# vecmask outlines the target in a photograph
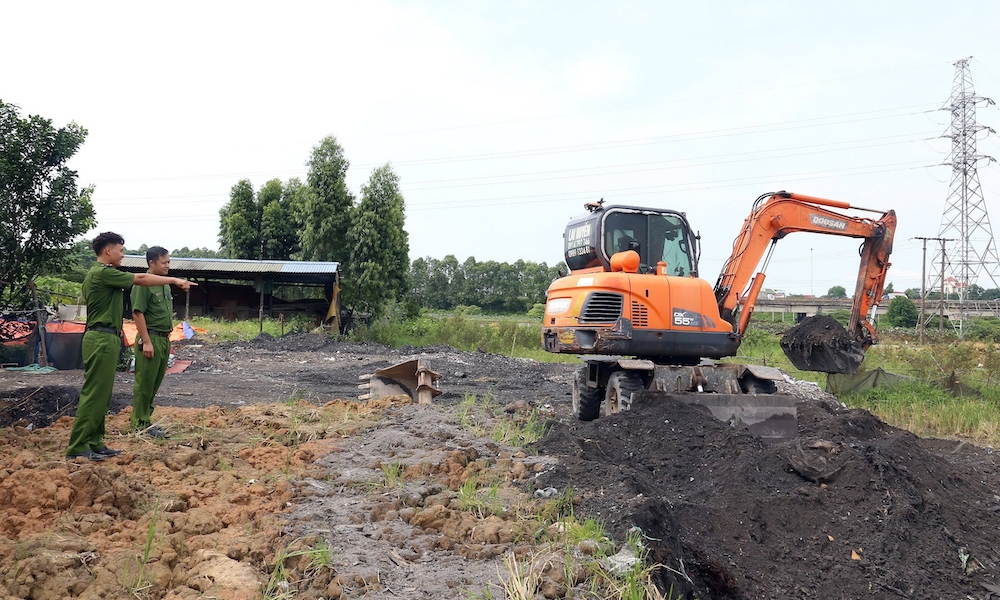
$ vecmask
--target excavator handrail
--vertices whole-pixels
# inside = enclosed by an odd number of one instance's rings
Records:
[[[790,233],[801,231],[865,239],[860,251],[861,259],[852,307],[851,317],[847,330],[852,339],[865,349],[877,341],[874,327],[865,316],[881,300],[896,226],[896,216],[893,210],[886,211],[876,220],[846,215],[826,208],[851,209],[851,205],[846,202],[784,192],[777,192],[759,196],[735,241],[732,254],[727,261],[714,288],[720,315],[733,326],[735,335],[743,337],[756,300],[756,291],[762,287],[764,273],[754,273],[768,245]]]

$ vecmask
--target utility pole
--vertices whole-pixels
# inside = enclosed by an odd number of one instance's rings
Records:
[[[942,272],[944,271],[944,260],[946,255],[945,248],[945,242],[954,240],[949,238],[931,237],[919,237],[910,238],[915,239],[922,240],[923,244],[922,273],[921,296],[919,326],[919,344],[923,345],[924,341],[925,321],[926,280],[927,248],[927,241],[932,240],[941,242]],[[941,301],[939,307],[939,330],[943,329],[944,285],[944,281],[942,278],[940,287]]]
[[[961,305],[961,317],[956,325],[961,335],[967,313],[965,305],[971,286],[976,283],[981,274],[986,274],[997,289],[1000,276],[1000,256],[997,251],[977,170],[977,164],[982,161],[995,162],[995,158],[978,153],[976,147],[977,135],[981,132],[996,133],[988,126],[976,124],[976,106],[982,104],[987,106],[995,104],[990,98],[976,96],[969,68],[969,62],[972,56],[955,62],[956,72],[949,101],[942,109],[950,112],[951,118],[949,129],[942,137],[951,139],[951,152],[944,164],[952,167],[952,176],[938,238],[948,236],[958,244],[953,260],[945,261],[943,240],[941,247],[940,269],[935,275],[935,282],[940,282],[943,303],[944,281],[949,275],[954,278]]]

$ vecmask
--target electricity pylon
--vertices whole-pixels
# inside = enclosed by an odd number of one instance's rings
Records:
[[[949,104],[942,108],[951,112],[950,128],[943,136],[952,139],[951,150],[947,161],[942,164],[952,166],[952,176],[938,237],[955,239],[945,255],[943,245],[931,264],[940,267],[935,270],[930,290],[941,289],[946,297],[962,301],[959,306],[966,307],[972,285],[979,285],[980,276],[985,275],[983,286],[1000,288],[1000,262],[977,170],[977,163],[995,161],[993,157],[977,153],[977,135],[983,131],[996,134],[992,128],[976,123],[976,107],[981,104],[994,105],[991,99],[976,95],[968,63],[972,56],[955,62],[956,72]],[[949,316],[961,335],[967,315],[967,308]]]

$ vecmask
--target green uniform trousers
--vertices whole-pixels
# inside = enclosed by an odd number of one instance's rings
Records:
[[[113,391],[113,386],[121,349],[121,338],[117,334],[97,331],[86,331],[82,344],[82,350],[84,365],[84,380],[67,450],[67,456],[74,456],[90,450],[95,451],[104,448],[105,418],[109,410]]]
[[[135,350],[135,375],[133,393],[133,409],[131,417],[131,426],[133,430],[149,428],[151,424],[151,418],[154,407],[154,398],[162,382],[166,370],[170,352],[170,339],[157,335],[149,335],[154,351],[154,357],[147,360],[137,343]],[[137,342],[142,340],[137,337]]]

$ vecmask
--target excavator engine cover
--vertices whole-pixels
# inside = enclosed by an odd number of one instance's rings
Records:
[[[779,342],[784,353],[796,368],[802,370],[841,374],[853,374],[857,372],[864,358],[864,349],[852,339],[845,328],[833,318],[825,315],[817,315],[806,318],[786,333]]]

